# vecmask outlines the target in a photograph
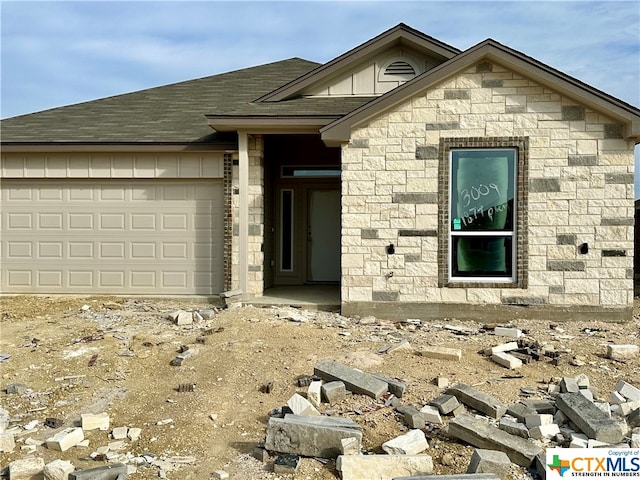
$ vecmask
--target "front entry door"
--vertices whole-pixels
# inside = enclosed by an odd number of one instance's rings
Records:
[[[308,258],[307,281],[312,282],[338,282],[340,278],[341,238],[341,221],[340,217],[341,207],[341,198],[340,191],[331,189],[309,189],[308,194]]]

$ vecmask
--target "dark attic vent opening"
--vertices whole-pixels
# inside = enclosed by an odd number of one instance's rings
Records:
[[[415,69],[410,64],[405,61],[395,61],[388,66],[385,70],[385,75],[411,75],[415,76],[416,74]]]

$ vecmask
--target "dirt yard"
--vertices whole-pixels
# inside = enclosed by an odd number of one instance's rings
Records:
[[[346,318],[334,313],[305,311],[286,308],[221,308],[213,319],[179,327],[166,317],[175,310],[195,311],[212,307],[198,302],[96,297],[87,298],[10,297],[1,299],[0,353],[11,356],[0,363],[2,383],[1,406],[9,412],[11,427],[15,427],[16,447],[12,453],[0,453],[0,468],[30,453],[22,448],[30,448],[47,463],[56,459],[70,460],[77,468],[92,468],[108,462],[91,458],[96,449],[111,442],[106,431],[93,430],[86,433],[90,446],[59,452],[41,446],[29,447],[80,421],[80,414],[108,412],[112,427],[138,427],[142,429],[140,439],[109,455],[112,463],[121,461],[138,467],[130,479],[210,479],[215,470],[225,470],[232,479],[269,479],[294,477],[272,473],[272,462],[262,463],[250,454],[264,439],[270,412],[283,406],[294,393],[307,390],[296,385],[299,377],[312,374],[318,360],[331,359],[363,370],[403,380],[408,388],[401,402],[422,407],[443,391],[434,384],[435,377],[446,377],[450,383],[465,382],[510,404],[531,396],[545,398],[548,383],[584,372],[606,399],[620,378],[640,386],[640,358],[625,363],[605,358],[607,343],[639,344],[640,318],[626,324],[569,322],[560,324],[513,319],[512,324],[527,333],[525,337],[564,354],[570,361],[555,367],[549,359],[532,362],[515,371],[497,365],[480,353],[484,349],[510,340],[483,329],[483,325],[447,319],[429,322],[393,322],[371,318]],[[320,411],[353,419],[364,429],[363,446],[366,452],[383,453],[380,444],[408,431],[394,408],[358,394],[332,406],[322,404]],[[436,474],[465,472],[474,448],[446,438],[446,428],[433,425],[426,431]],[[339,478],[333,461],[306,458],[294,478],[307,480]],[[462,361],[436,360],[420,355],[421,348],[435,345],[463,349]],[[183,346],[198,351],[180,366],[170,365]],[[413,349],[400,349],[390,354],[380,352],[407,339]],[[53,429],[43,424],[48,417],[63,420],[63,427]],[[25,384],[24,393],[6,394],[8,385]],[[513,479],[528,479],[528,472],[514,468]],[[263,385],[274,382],[270,393],[263,393]],[[304,319],[290,320],[292,312]]]

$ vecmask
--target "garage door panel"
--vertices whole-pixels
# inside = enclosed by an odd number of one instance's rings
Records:
[[[2,291],[6,293],[87,293],[136,294],[218,294],[223,288],[223,197],[221,180],[159,181],[155,180],[99,181],[79,181],[40,180],[29,186],[20,181],[4,180],[2,186],[1,222],[3,226],[0,249],[2,257]]]

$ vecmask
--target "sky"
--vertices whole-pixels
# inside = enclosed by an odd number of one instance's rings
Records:
[[[4,118],[234,70],[295,57],[325,63],[401,22],[464,51],[489,37],[637,107],[640,103],[640,2],[636,0],[614,1],[405,1],[217,1],[82,1],[66,0],[50,1],[0,0],[0,117]],[[640,160],[640,149],[636,147],[636,159]]]

